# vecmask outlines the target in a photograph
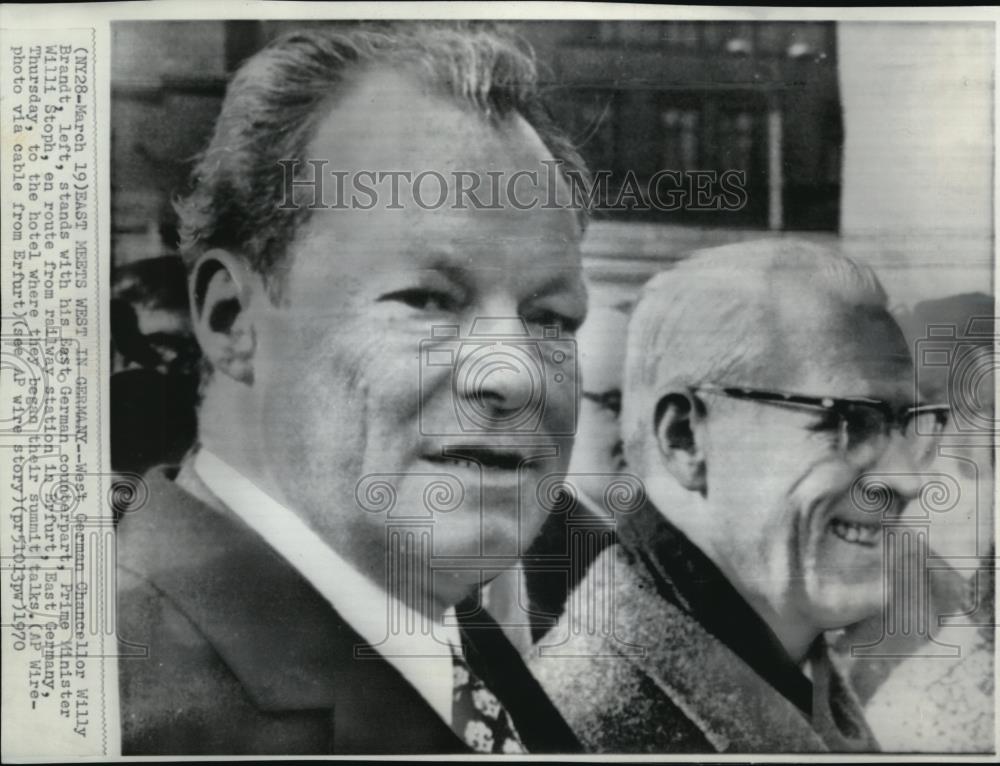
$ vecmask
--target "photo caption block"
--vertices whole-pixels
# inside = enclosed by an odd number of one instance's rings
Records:
[[[0,387],[3,393],[0,415],[0,483],[3,501],[0,516],[0,554],[2,558],[2,655],[5,758],[118,755],[119,743],[116,709],[114,598],[114,533],[107,496],[113,487],[112,476],[101,472],[101,384],[104,361],[99,308],[101,304],[94,32],[90,29],[61,30],[5,30],[2,39],[2,175],[0,179],[3,254],[0,278]]]

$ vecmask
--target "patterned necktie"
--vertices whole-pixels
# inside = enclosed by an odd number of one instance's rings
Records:
[[[453,707],[452,726],[461,739],[474,751],[480,753],[499,753],[514,754],[527,752],[514,726],[510,716],[498,699],[471,670],[465,659],[456,651],[453,655]]]

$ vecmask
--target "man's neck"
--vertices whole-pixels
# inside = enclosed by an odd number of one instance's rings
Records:
[[[807,624],[796,610],[789,608],[779,611],[773,609],[767,599],[744,590],[739,583],[733,583],[736,589],[768,625],[793,661],[800,666],[806,661],[812,646],[822,631]]]
[[[211,491],[198,474],[194,467],[194,461],[200,446],[187,454],[180,464],[178,473],[174,481],[176,485],[206,505],[216,509],[225,508],[225,504]]]
[[[198,439],[200,447],[208,451],[244,477],[254,477],[254,484],[271,497],[281,502],[281,495],[268,485],[270,480],[266,468],[266,458],[262,453],[262,448],[266,443],[257,421],[245,414],[257,411],[258,405],[252,399],[247,386],[236,383],[216,372],[213,378],[206,384],[198,412]]]
[[[806,658],[812,645],[823,630],[812,625],[780,594],[769,594],[747,587],[738,570],[712,543],[712,537],[706,525],[695,523],[710,511],[705,507],[692,507],[693,497],[676,497],[669,498],[651,497],[655,505],[669,522],[684,534],[719,570],[730,584],[765,623],[794,662],[800,665]]]
[[[442,604],[417,588],[410,587],[405,574],[421,571],[416,563],[408,560],[395,562],[394,570],[402,580],[395,583],[387,583],[385,579],[387,575],[384,563],[372,571],[356,562],[357,548],[345,552],[334,545],[313,528],[299,511],[256,479],[251,480],[247,477],[255,474],[243,470],[208,445],[203,444],[201,448],[212,460],[221,462],[226,469],[239,475],[240,480],[246,483],[297,518],[315,534],[337,557],[376,587],[413,612],[421,614],[440,625],[450,604]],[[215,507],[227,507],[228,503],[219,496],[225,495],[224,488],[212,489],[219,480],[218,476],[203,477],[197,468],[199,459],[196,452],[184,461],[176,481],[180,486],[206,504]],[[235,507],[229,510],[240,512]]]

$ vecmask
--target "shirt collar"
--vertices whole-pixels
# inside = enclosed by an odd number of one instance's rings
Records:
[[[462,646],[454,608],[446,610],[442,622],[433,621],[391,596],[362,574],[321,539],[298,515],[266,493],[216,455],[202,448],[194,458],[194,470],[206,487],[292,565],[371,646],[355,647],[355,661],[361,661],[373,650],[394,666],[431,706],[446,723],[451,724],[453,683],[452,676],[452,650]],[[394,619],[398,624],[414,628],[404,633],[389,630],[389,620]]]

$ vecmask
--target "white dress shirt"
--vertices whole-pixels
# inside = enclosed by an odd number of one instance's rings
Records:
[[[451,647],[460,647],[460,638],[453,607],[444,612],[443,622],[430,622],[431,631],[389,634],[388,624],[391,596],[359,572],[332,549],[295,513],[268,495],[244,476],[211,452],[201,448],[194,460],[194,470],[208,489],[255,531],[309,581],[351,627],[401,673],[450,727],[452,720],[453,669]],[[416,613],[400,601],[391,605],[398,609],[406,625],[428,625],[428,618]]]

